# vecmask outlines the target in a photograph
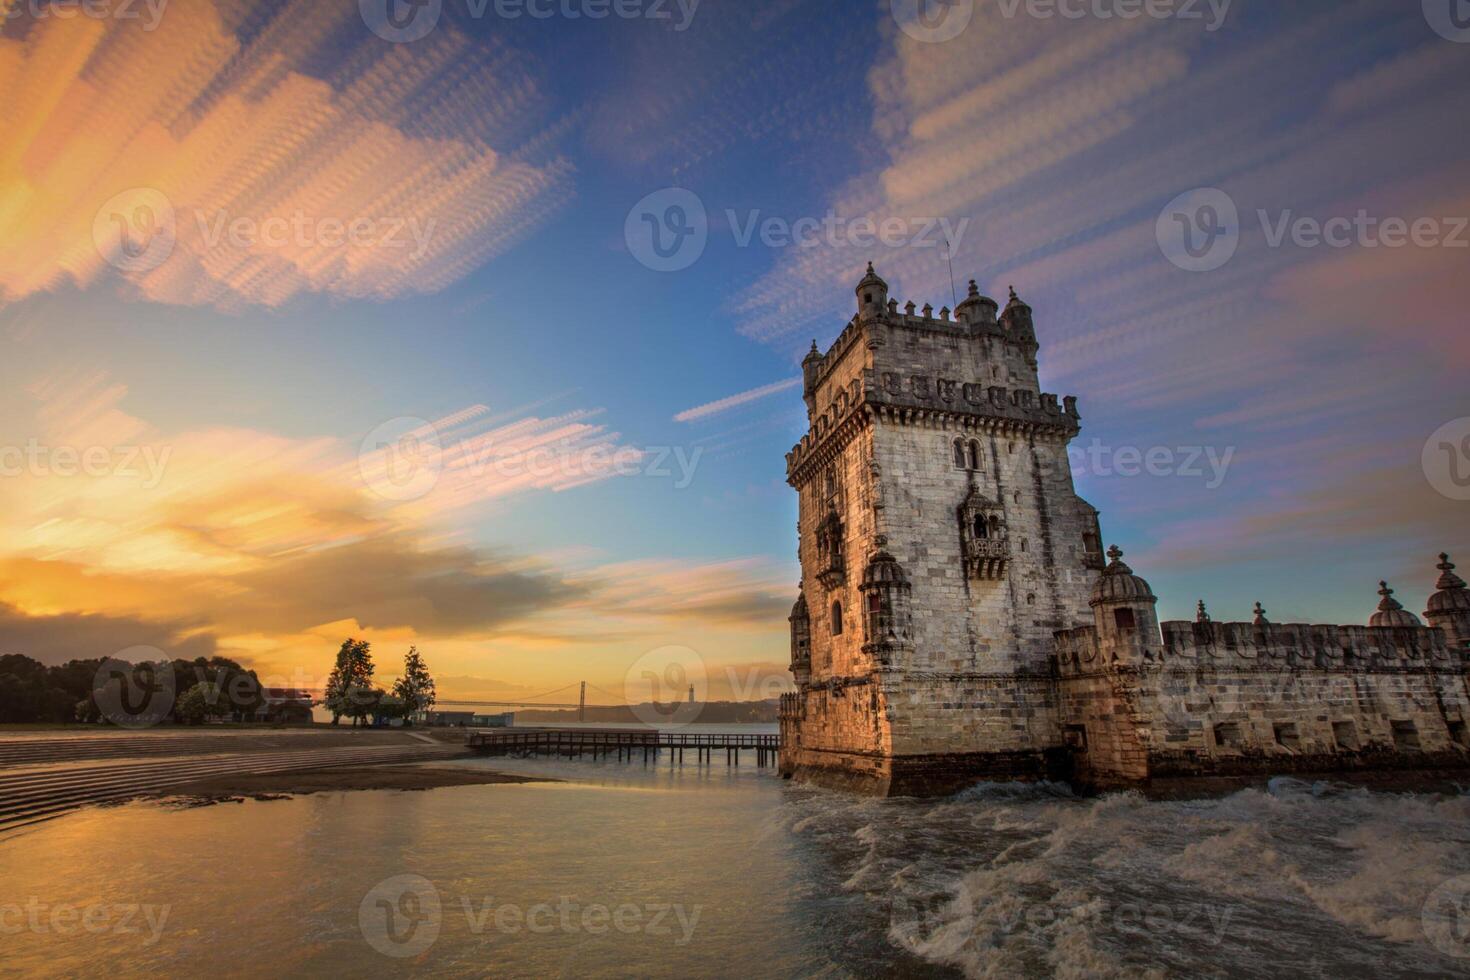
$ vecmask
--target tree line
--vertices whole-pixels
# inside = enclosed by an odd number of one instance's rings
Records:
[[[0,723],[89,723],[103,720],[107,709],[97,701],[110,684],[120,684],[121,679],[107,677],[107,665],[121,662],[108,659],[75,659],[58,666],[48,666],[22,654],[0,655]],[[164,720],[180,723],[198,723],[213,718],[241,721],[253,720],[267,700],[256,673],[227,658],[217,657],[128,665],[139,674],[170,678],[169,691],[183,692],[172,698]]]
[[[128,696],[141,690],[158,714],[149,716],[154,723],[199,724],[209,721],[257,721],[267,705],[266,691],[256,673],[223,656],[129,664],[113,659],[77,659],[52,667],[20,654],[0,655],[0,723],[94,723],[112,719],[109,711]],[[372,681],[375,670],[369,642],[350,638],[343,642],[326,685],[324,702],[336,725],[345,716],[355,725],[398,718],[408,720],[436,703],[435,683],[418,649],[412,646],[405,656],[402,676],[385,691]]]

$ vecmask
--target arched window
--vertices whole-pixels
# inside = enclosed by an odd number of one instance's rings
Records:
[[[966,463],[964,442],[960,439],[956,439],[953,444],[954,463],[955,467],[961,469],[965,468]]]
[[[1029,550],[1029,539],[1023,538],[1020,545],[1020,549],[1022,553],[1027,553]]]
[[[989,530],[989,525],[984,515],[977,514],[974,519],[973,526],[973,534],[978,539],[987,539],[990,537]]]
[[[969,468],[977,471],[980,467],[980,449],[978,441],[973,440],[968,443],[968,460]]]
[[[832,605],[832,627],[831,631],[833,636],[838,636],[843,634],[843,611],[840,601],[835,601]]]
[[[1028,606],[1035,606],[1035,593],[1029,593],[1026,598],[1026,602]]]

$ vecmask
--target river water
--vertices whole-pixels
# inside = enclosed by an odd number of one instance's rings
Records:
[[[76,813],[0,843],[0,975],[334,976],[1189,976],[1443,976],[1470,972],[1470,796],[1396,795],[1289,780],[1211,800],[1157,803],[1129,793],[1082,800],[1055,786],[981,786],[942,801],[866,800],[794,786],[755,766],[675,769],[609,763],[494,759],[461,764],[551,775],[565,782],[457,787],[418,792],[355,792],[182,809],[146,802]]]

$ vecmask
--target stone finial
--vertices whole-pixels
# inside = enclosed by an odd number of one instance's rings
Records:
[[[1456,567],[1450,560],[1450,556],[1446,553],[1439,554],[1440,562],[1436,567],[1441,573],[1435,587],[1437,591],[1466,588],[1466,582],[1453,572]]]
[[[933,309],[932,304],[926,303],[922,308],[922,313],[925,318],[932,318]]]
[[[1257,626],[1270,625],[1269,621],[1266,616],[1267,611],[1258,600],[1254,606],[1253,614],[1254,612],[1253,624]]]
[[[898,301],[895,299],[890,299],[888,303],[888,312],[892,315],[896,315],[898,311]]]
[[[948,321],[950,317],[950,308],[946,306],[941,308],[940,315],[941,320]]]
[[[1107,556],[1111,561],[1105,570],[1105,574],[1112,575],[1132,575],[1134,571],[1122,559],[1124,552],[1118,545],[1114,544],[1108,549]]]
[[[968,285],[968,290],[967,297],[973,299],[978,299],[980,294],[976,280],[970,279]]]
[[[1211,623],[1211,618],[1207,611],[1204,599],[1199,599],[1197,606],[1196,623]]]
[[[915,303],[910,299],[905,306],[905,311],[907,315],[912,316],[916,313],[917,307]]]
[[[1380,589],[1378,594],[1382,597],[1375,614],[1370,618],[1369,625],[1376,627],[1416,627],[1421,625],[1417,617],[1403,609],[1402,605],[1393,597],[1394,592],[1385,581],[1380,581]]]
[[[1009,296],[1009,302],[1016,302],[1020,300],[1013,285],[1008,286]]]

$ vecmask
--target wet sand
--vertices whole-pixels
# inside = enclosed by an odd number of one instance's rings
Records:
[[[149,795],[187,806],[240,801],[246,798],[270,800],[324,792],[368,790],[420,791],[440,787],[556,781],[494,771],[411,765],[348,767],[297,772],[247,773],[219,776],[170,787]]]

